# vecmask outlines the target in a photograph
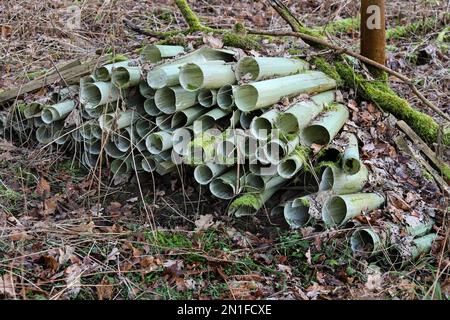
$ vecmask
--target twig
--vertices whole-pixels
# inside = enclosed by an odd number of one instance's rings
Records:
[[[124,24],[132,30],[136,32],[144,35],[153,37],[161,39],[165,37],[166,36],[164,33],[152,32],[148,30],[145,30],[140,27],[130,20],[126,18],[123,18],[123,20]]]

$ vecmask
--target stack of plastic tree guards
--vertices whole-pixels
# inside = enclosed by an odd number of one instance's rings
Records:
[[[143,48],[140,59],[111,63],[96,69],[92,75],[82,78],[79,85],[61,89],[48,97],[29,104],[17,104],[13,113],[1,116],[0,130],[10,124],[19,132],[34,131],[37,141],[44,145],[58,144],[82,150],[81,162],[93,170],[109,160],[109,169],[116,175],[134,172],[151,172],[164,175],[173,171],[182,163],[192,166],[194,178],[200,185],[207,186],[215,197],[230,201],[229,212],[237,217],[254,215],[269,203],[273,196],[303,181],[311,181],[305,177],[318,173],[320,180],[316,193],[292,195],[288,200],[271,206],[273,218],[280,213],[291,228],[300,228],[321,220],[329,228],[341,227],[357,216],[381,207],[386,199],[380,193],[361,193],[368,179],[368,169],[360,159],[357,138],[352,134],[342,134],[345,144],[344,149],[334,150],[332,143],[350,116],[346,106],[335,102],[336,82],[322,72],[310,70],[308,63],[302,60],[276,57],[244,57],[235,62],[235,51],[211,49],[206,46],[187,54],[181,46],[152,45]],[[396,252],[396,259],[402,263],[428,251],[436,235],[430,234],[432,223],[419,223],[409,230],[408,240],[393,241],[396,225],[358,227],[351,237],[350,244],[355,254],[373,255],[383,252]],[[322,154],[335,150],[333,161],[321,161],[319,167],[313,167],[311,145],[322,145]],[[145,71],[143,65],[150,66],[150,70]]]

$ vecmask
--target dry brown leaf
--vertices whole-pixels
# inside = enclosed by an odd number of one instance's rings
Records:
[[[110,284],[109,280],[105,277],[104,276],[100,284],[96,287],[97,291],[98,299],[101,300],[105,300],[105,299],[109,300],[112,298],[113,294],[113,286]]]
[[[50,197],[52,198],[45,199],[44,202],[44,206],[43,215],[45,216],[54,214],[56,210],[57,206],[58,198],[56,197]]]
[[[40,196],[50,193],[51,187],[50,189],[50,185],[48,181],[42,177],[40,177],[39,181],[36,188],[36,194]]]
[[[223,47],[223,43],[221,39],[216,37],[216,36],[208,34],[208,35],[203,36],[203,42],[210,47],[217,49],[221,49]]]
[[[197,232],[203,230],[205,230],[212,226],[214,222],[213,221],[213,215],[209,214],[205,214],[207,215],[200,215],[198,219],[195,221],[196,229],[195,229]]]

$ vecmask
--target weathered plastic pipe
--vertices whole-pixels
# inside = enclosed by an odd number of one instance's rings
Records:
[[[179,85],[179,75],[180,69],[184,64],[176,64],[174,65],[170,65],[158,67],[152,70],[147,73],[147,82],[150,87],[154,89],[160,89],[166,87],[175,86]]]
[[[119,97],[119,90],[110,82],[96,82],[90,83],[82,86],[80,90],[84,91],[82,94],[85,100],[85,108],[94,108],[98,106],[107,104],[116,101]]]
[[[122,152],[126,152],[130,151],[132,144],[131,129],[132,128],[128,127],[123,130],[120,131],[117,135],[117,137],[114,142],[115,142],[117,149]]]
[[[237,217],[250,216],[255,215],[265,204],[273,195],[273,194],[280,189],[277,187],[275,187],[264,191],[260,193],[251,193],[243,195],[232,202],[229,208],[228,215],[234,214]]]
[[[134,125],[137,134],[139,138],[144,138],[146,137],[148,133],[154,129],[154,126],[152,122],[147,119],[142,118],[138,120],[137,120]]]
[[[173,117],[173,114],[163,114],[161,115],[156,117],[155,119],[155,123],[158,128],[162,130],[170,130],[171,128],[171,121]]]
[[[304,227],[310,220],[311,216],[309,212],[310,208],[310,198],[307,196],[301,197],[291,201],[289,201],[285,204],[283,213],[286,222],[292,229],[296,229]]]
[[[230,111],[221,110],[223,109],[214,108],[206,113],[202,114],[198,119],[194,121],[194,125],[193,128],[195,133],[197,133],[202,132],[214,127],[218,120],[222,119],[228,115]]]
[[[277,171],[280,176],[286,179],[290,179],[294,177],[303,167],[306,161],[305,154],[299,149],[295,149],[291,154],[280,161],[277,167]]]
[[[270,163],[278,165],[280,161],[293,152],[298,146],[300,141],[298,136],[294,136],[289,140],[285,141],[277,138],[271,140],[264,146],[263,151],[265,153],[265,157]]]
[[[385,244],[381,237],[380,237],[379,233],[372,228],[362,228],[354,231],[350,238],[350,246],[354,254],[358,256],[369,255],[367,256],[372,256],[376,254],[385,249]]]
[[[274,57],[252,57],[248,56],[240,59],[237,64],[235,73],[238,80],[245,78],[248,80],[258,81],[270,78],[286,76],[296,74],[306,70],[309,68],[309,64],[303,60]]]
[[[197,182],[201,185],[205,185],[209,184],[212,180],[223,173],[227,170],[226,166],[213,163],[208,163],[204,164],[201,164],[196,167],[194,171],[194,177]]]
[[[231,85],[226,85],[224,86],[223,86],[218,90],[216,100],[217,98],[217,103],[219,107],[220,108],[224,110],[231,110],[235,103],[234,101],[233,90],[233,86]]]
[[[361,191],[365,184],[368,180],[368,170],[366,166],[361,163],[360,171],[353,175],[346,174],[340,167],[334,166],[327,167],[323,172],[321,181],[319,185],[319,190],[322,191],[331,190],[337,194],[349,194]]]
[[[246,190],[249,192],[261,192],[278,186],[286,182],[287,180],[279,176],[260,176],[253,173],[249,173],[246,177],[245,182]]]
[[[349,117],[349,111],[344,105],[340,104],[334,104],[329,106],[329,109],[323,112],[318,118],[314,120],[307,126],[303,130],[301,136],[303,141],[307,146],[311,146],[312,144],[325,145],[331,142],[344,125]]]
[[[115,175],[119,175],[128,173],[130,172],[132,168],[131,165],[131,160],[129,156],[128,158],[124,159],[115,159],[111,162],[110,167],[111,172]]]
[[[164,161],[162,162],[156,162],[156,172],[160,175],[162,176],[167,174],[176,170],[176,165],[171,161]]]
[[[94,71],[93,75],[97,81],[110,81],[111,79],[113,69],[120,67],[125,67],[129,65],[130,61],[126,60],[128,61],[117,62],[100,67],[95,70]]]
[[[217,90],[213,89],[200,89],[198,95],[198,101],[200,105],[206,108],[209,108],[217,104]]]
[[[147,172],[152,172],[156,170],[156,163],[155,159],[151,156],[147,156],[142,159],[141,164],[142,169]]]
[[[92,120],[82,124],[79,129],[80,133],[84,140],[101,139],[102,135],[102,131],[100,127],[96,121]]]
[[[157,108],[162,112],[166,114],[172,114],[178,111],[183,110],[195,105],[197,102],[197,93],[195,92],[188,91],[179,86],[169,87],[162,88],[157,90],[154,97]]]
[[[274,126],[286,134],[295,134],[300,132],[303,128],[307,126],[309,122],[321,113],[325,105],[334,101],[335,97],[335,91],[327,91],[314,96],[308,101],[303,101],[295,104],[284,111],[279,113],[274,121]]]
[[[52,122],[60,120],[65,118],[75,107],[75,102],[72,100],[68,100],[51,106],[46,106],[42,111],[41,117],[44,123],[49,124],[53,123]]]
[[[179,77],[180,84],[186,91],[196,91],[202,89],[218,89],[225,85],[230,85],[235,83],[236,79],[233,71],[231,65],[227,64],[214,63],[210,62],[211,63],[188,63],[181,67]]]
[[[336,87],[336,82],[323,73],[318,71],[312,71],[302,74],[290,76],[246,84],[233,88],[233,94],[237,108],[244,112],[248,112],[270,106],[280,101],[284,97],[290,97],[305,93],[308,94],[318,93],[332,89]]]
[[[250,124],[250,130],[251,134],[259,140],[267,140],[270,136],[273,128],[273,124],[275,120],[279,113],[278,109],[271,109],[260,116],[253,118]]]
[[[112,71],[111,78],[112,83],[117,87],[123,89],[139,85],[141,78],[142,71],[140,67],[134,66],[122,66],[116,68]]]
[[[175,129],[188,126],[190,125],[196,120],[208,111],[208,110],[203,107],[199,105],[197,105],[189,108],[178,111],[174,114],[171,120],[171,129]]]
[[[35,117],[39,117],[41,114],[42,109],[46,106],[45,103],[37,102],[38,101],[34,102],[33,102],[25,106],[24,111],[23,109],[23,114],[26,119],[30,119]]]
[[[184,53],[184,49],[182,46],[164,45],[150,45],[143,48],[140,55],[140,59],[143,61],[148,61],[152,63],[156,63],[166,58],[171,58],[183,53]]]
[[[116,143],[117,136],[112,136],[111,134],[108,139],[104,145],[104,149],[106,154],[112,158],[117,159],[121,159],[126,157],[128,153],[129,152],[125,152],[118,149]]]
[[[100,128],[104,131],[107,131],[115,129],[123,129],[129,126],[133,123],[138,119],[138,115],[132,110],[122,111],[124,112],[115,113],[103,114],[98,120]]]
[[[159,132],[152,133],[147,136],[146,141],[147,150],[152,154],[159,154],[164,151],[171,149],[173,144],[172,143],[172,136],[170,132],[163,131],[159,131]]]
[[[347,142],[342,160],[343,170],[348,174],[355,174],[359,172],[361,163],[360,161],[358,143],[356,136],[353,134],[346,134]]]
[[[144,105],[144,109],[146,113],[147,114],[153,117],[155,117],[159,116],[163,114],[161,110],[159,110],[155,103],[155,102],[154,98],[149,98],[145,100]]]
[[[99,155],[101,152],[101,140],[97,139],[91,139],[93,140],[85,141],[84,143],[84,147],[86,152],[87,152],[94,155]]]
[[[154,98],[154,96],[156,92],[156,90],[150,87],[147,82],[143,81],[142,80],[139,84],[139,91],[141,95],[147,99],[152,98]]]
[[[97,155],[86,152],[83,152],[82,157],[82,163],[86,166],[91,169],[94,169],[99,163],[99,156]]]
[[[54,124],[50,126],[45,125],[41,126],[37,129],[35,134],[36,136],[37,141],[42,144],[48,144],[54,142],[54,141],[56,137],[56,133],[62,130],[62,124],[58,123],[59,124]]]
[[[358,194],[351,194],[347,195],[333,196],[326,201],[322,209],[322,219],[328,227],[333,227],[342,225],[353,218],[359,215],[364,211],[371,211],[377,209],[385,202],[385,198],[381,195],[376,193],[360,193]]]
[[[231,199],[241,192],[243,185],[243,175],[242,170],[238,171],[235,167],[229,171],[223,174],[212,180],[210,184],[209,183],[209,188],[212,194],[217,198],[226,200]]]

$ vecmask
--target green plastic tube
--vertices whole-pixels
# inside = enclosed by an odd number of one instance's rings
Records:
[[[173,117],[173,114],[163,114],[161,115],[156,117],[155,119],[155,123],[158,128],[162,130],[170,130],[171,128],[171,121]]]
[[[47,106],[43,108],[41,116],[43,122],[47,124],[50,124],[56,121],[63,119],[68,116],[70,112],[75,109],[75,102],[72,100],[68,100],[51,106]]]
[[[304,196],[287,202],[284,207],[284,211],[283,212],[285,220],[289,226],[293,229],[298,229],[303,227],[311,220],[310,209],[310,197]]]
[[[251,216],[256,214],[265,204],[273,195],[273,194],[280,189],[277,187],[273,187],[275,188],[268,189],[260,193],[251,193],[243,195],[233,201],[230,206],[228,212],[229,215],[233,215],[237,217]]]
[[[371,211],[376,209],[383,205],[385,199],[382,195],[375,193],[360,193],[358,194],[351,194],[347,195],[333,196],[326,201],[322,209],[322,219],[328,227],[333,227],[342,225],[351,219],[359,215],[365,211]]]
[[[143,48],[141,52],[140,57],[141,61],[148,61],[152,63],[156,63],[166,58],[172,58],[185,52],[183,46],[163,45],[148,45]]]
[[[342,161],[343,169],[347,174],[355,174],[359,172],[361,164],[359,153],[358,142],[356,136],[353,134],[346,134],[347,142],[344,153]]]
[[[219,107],[220,108],[224,110],[231,110],[235,104],[234,100],[233,91],[233,86],[231,85],[225,85],[220,88],[217,93],[217,103]]]
[[[273,124],[279,113],[278,109],[272,109],[253,119],[250,124],[250,130],[251,134],[259,140],[268,140],[272,134]]]
[[[128,110],[126,111],[118,112],[105,114],[101,115],[98,120],[100,128],[104,131],[108,131],[118,129],[123,129],[130,126],[132,124],[138,119],[138,115],[132,110]]]
[[[309,64],[303,60],[274,57],[252,57],[248,56],[240,59],[236,66],[236,78],[240,81],[243,77],[247,80],[259,81],[270,78],[285,76],[296,74],[306,70],[309,68]]]
[[[278,138],[272,139],[264,146],[263,151],[265,154],[265,158],[271,163],[277,165],[281,162],[280,161],[292,153],[299,145],[299,141],[300,141],[298,136],[291,136],[290,140]]]
[[[354,255],[357,256],[372,256],[386,249],[386,244],[382,237],[380,237],[380,232],[372,228],[360,228],[353,232],[350,238],[350,246]]]
[[[147,156],[142,159],[141,164],[142,169],[146,172],[154,172],[156,169],[156,162],[153,156]]]
[[[211,89],[200,89],[198,95],[198,101],[200,105],[206,108],[209,108],[217,104],[217,90]]]
[[[176,64],[174,65],[170,65],[158,67],[153,69],[148,72],[147,77],[147,82],[150,87],[154,89],[160,89],[166,87],[176,86],[179,85],[179,77],[180,69],[184,64]]]
[[[324,171],[322,175],[322,179],[319,185],[319,190],[322,191],[331,190],[337,194],[349,194],[361,191],[365,184],[368,180],[368,170],[366,166],[361,163],[361,167],[359,172],[353,175],[346,174],[340,167],[335,166],[327,167]]]
[[[117,87],[123,89],[139,85],[142,75],[142,71],[140,67],[136,66],[122,66],[116,68],[112,71],[111,78],[112,83]]]
[[[273,122],[275,127],[279,129],[286,134],[298,134],[302,129],[308,125],[311,120],[321,113],[325,105],[334,101],[335,97],[335,91],[327,91],[314,96],[308,101],[303,101],[295,104],[284,111],[277,114],[276,118]]]
[[[310,94],[319,93],[336,88],[336,82],[321,72],[317,71],[311,71],[302,74],[250,83],[232,88],[236,106],[243,112],[248,112],[270,106],[278,102],[284,97],[290,97],[302,94]]]
[[[179,77],[180,84],[186,91],[196,91],[202,89],[218,89],[225,85],[230,85],[235,83],[236,79],[231,65],[227,64],[222,64],[215,62],[211,63],[188,63],[181,67]]]
[[[131,165],[131,161],[130,157],[125,158],[127,159],[115,159],[111,162],[110,167],[111,172],[115,175],[120,175],[125,174],[131,172],[132,168]]]
[[[172,148],[172,136],[170,132],[163,131],[159,131],[159,132],[152,133],[147,136],[146,141],[147,150],[152,154],[159,154],[164,151]]]
[[[130,61],[122,61],[120,62],[116,62],[111,64],[105,65],[101,67],[96,69],[93,74],[94,78],[98,81],[110,81],[111,79],[112,73],[115,68],[122,67],[126,67],[129,65]]]
[[[217,198],[226,200],[231,199],[238,195],[242,189],[244,179],[242,170],[237,170],[237,168],[234,168],[212,180],[210,184],[209,183],[209,188],[212,194]]]
[[[246,177],[245,181],[246,185],[245,185],[247,192],[261,192],[278,186],[283,184],[287,182],[287,180],[279,176],[260,176],[253,173],[249,173]]]
[[[300,149],[296,148],[291,154],[281,160],[278,165],[277,168],[278,175],[286,179],[291,179],[302,170],[306,160],[304,153]]]
[[[120,94],[118,89],[114,86],[113,86],[111,82],[96,82],[90,83],[80,87],[83,92],[83,96],[85,100],[85,108],[94,108],[98,106],[107,104],[116,101],[119,97]]]
[[[178,111],[183,110],[195,105],[197,102],[197,93],[195,92],[188,91],[179,86],[174,87],[167,87],[157,90],[155,94],[155,103],[158,109],[162,112],[166,114],[172,114]]]
[[[197,182],[201,185],[206,185],[210,183],[213,179],[222,174],[227,170],[226,166],[213,163],[205,163],[207,164],[202,164],[197,166],[194,171],[194,177]]]
[[[196,105],[189,108],[178,111],[174,114],[171,120],[171,128],[173,129],[177,129],[183,127],[189,126],[190,125],[196,120],[208,111],[208,110],[203,107],[199,105]]]
[[[147,99],[154,98],[154,96],[156,92],[156,90],[150,87],[147,82],[143,81],[142,80],[139,84],[139,91],[141,95]]]
[[[330,106],[328,110],[326,110],[315,119],[307,126],[303,129],[301,134],[302,140],[307,146],[311,146],[312,144],[325,145],[331,142],[331,141],[337,134],[345,124],[349,117],[349,111],[344,105],[340,104],[335,104]]]
[[[201,115],[198,119],[194,121],[194,125],[193,128],[195,133],[197,133],[205,131],[214,127],[217,122],[218,121],[228,116],[229,115],[229,111],[224,110],[216,108],[213,109]]]
[[[144,105],[144,109],[146,113],[147,114],[153,117],[155,117],[159,116],[163,114],[161,110],[159,110],[155,103],[155,102],[154,98],[149,98],[145,100]]]

